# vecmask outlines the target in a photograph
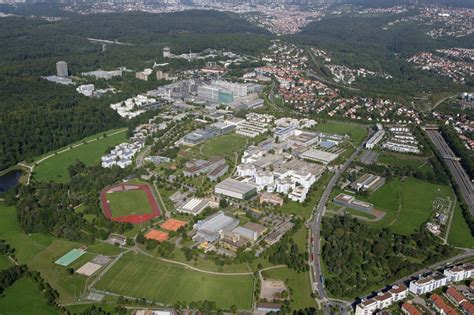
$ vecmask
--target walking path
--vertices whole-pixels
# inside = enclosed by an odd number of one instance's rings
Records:
[[[81,141],[81,142],[76,144],[71,145],[66,148],[59,151],[55,151],[55,152],[43,157],[40,159],[36,161],[34,161],[32,165],[29,165],[23,162],[18,163],[17,165],[24,167],[29,169],[29,172],[26,185],[28,185],[30,182],[31,175],[33,171],[35,166],[41,163],[50,158],[68,151],[89,143],[106,138],[103,136],[99,136],[99,137],[91,139],[86,142]],[[117,134],[122,133],[127,131],[127,129],[122,129],[115,132],[108,134],[106,134],[106,137],[112,136]]]

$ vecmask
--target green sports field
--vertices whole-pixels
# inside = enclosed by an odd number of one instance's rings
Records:
[[[41,293],[35,282],[27,277],[23,277],[15,282],[14,284],[6,289],[4,298],[0,298],[0,314],[4,315],[25,314],[45,315],[60,314],[57,310],[47,304],[46,299]]]
[[[109,203],[113,217],[119,217],[134,214],[147,214],[152,212],[152,208],[148,201],[146,194],[142,189],[136,189],[138,190],[120,191],[111,193],[107,193],[107,199]]]
[[[139,254],[127,253],[106,273],[96,285],[97,289],[139,298],[144,298],[166,304],[172,304],[178,301],[184,301],[189,302],[203,300],[215,301],[219,307],[227,308],[235,304],[239,309],[248,309],[252,308],[253,290],[253,279],[252,275],[228,276],[208,274],[190,270],[178,265],[162,262],[156,259]]]
[[[41,181],[45,181],[66,182],[69,178],[67,168],[72,165],[78,160],[88,165],[99,163],[101,158],[106,152],[108,148],[127,141],[125,129],[123,130],[112,130],[107,132],[107,134],[113,134],[103,138],[101,133],[85,139],[89,142],[68,150],[68,147],[55,151],[55,152],[62,152],[45,160],[34,167],[34,179]],[[82,143],[81,141],[73,145],[76,145]],[[54,152],[52,152],[45,155],[48,155]],[[96,137],[102,137],[99,139]],[[66,151],[61,151],[66,149]],[[40,158],[35,159],[39,160]]]

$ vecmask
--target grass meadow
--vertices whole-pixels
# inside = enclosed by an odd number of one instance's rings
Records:
[[[76,145],[83,142],[84,140],[89,142],[60,153],[49,158],[38,164],[34,169],[34,180],[45,181],[65,182],[69,179],[68,170],[67,172],[68,167],[75,164],[79,160],[87,165],[91,165],[99,162],[101,158],[106,152],[108,148],[127,141],[125,129],[124,131],[103,138],[103,133],[84,139],[73,145]],[[121,130],[112,130],[107,133],[111,134]],[[68,148],[68,147],[55,151],[58,152]],[[97,140],[97,136],[101,138]],[[35,159],[39,160],[40,158]]]
[[[57,310],[51,306],[48,305],[45,297],[41,293],[35,282],[27,277],[22,277],[11,286],[6,289],[4,293],[4,297],[0,298],[0,314],[5,315],[29,314],[42,315],[60,314]]]
[[[160,261],[156,259],[139,254],[128,253],[121,258],[101,279],[96,285],[97,289],[124,295],[151,300],[167,304],[172,304],[178,301],[184,301],[189,302],[203,300],[215,301],[219,307],[227,308],[234,304],[240,309],[250,309],[252,305],[254,280],[252,276],[228,276],[207,274],[190,270],[184,267]]]

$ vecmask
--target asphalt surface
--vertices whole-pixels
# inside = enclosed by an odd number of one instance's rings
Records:
[[[361,152],[367,140],[373,134],[370,132],[366,140],[362,142],[356,150],[343,165],[339,168],[331,179],[321,197],[317,205],[314,207],[312,220],[310,221],[309,225],[311,229],[312,243],[312,248],[311,252],[313,256],[313,260],[312,264],[313,268],[313,287],[317,292],[321,301],[322,301],[324,313],[328,314],[332,313],[331,308],[338,308],[342,314],[347,314],[351,306],[347,303],[340,301],[331,300],[326,293],[324,285],[324,280],[322,275],[321,260],[321,223],[326,209],[325,206],[332,191],[342,175],[353,161]]]
[[[463,168],[455,155],[438,130],[428,129],[427,128],[426,132],[428,136],[443,157],[451,173],[460,189],[462,195],[466,204],[469,208],[472,215],[474,215],[474,192],[473,185],[469,177]]]

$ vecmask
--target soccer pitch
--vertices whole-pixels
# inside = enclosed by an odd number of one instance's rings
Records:
[[[141,189],[134,189],[136,190],[120,191],[111,193],[107,193],[107,197],[113,218],[118,217],[130,215],[135,214],[147,214],[152,212],[152,209],[147,198],[145,191]]]
[[[190,302],[207,300],[216,302],[218,307],[227,308],[235,304],[239,309],[251,309],[253,297],[253,277],[249,275],[228,276],[203,273],[191,270],[181,266],[160,261],[156,259],[139,254],[128,253],[121,258],[101,279],[96,285],[96,289],[132,297],[143,298],[166,304],[173,304],[178,301]]]

